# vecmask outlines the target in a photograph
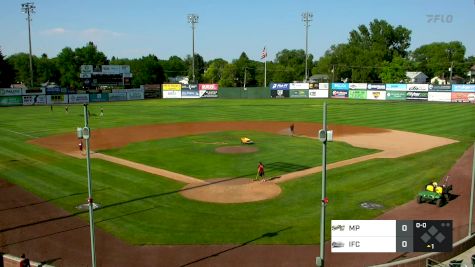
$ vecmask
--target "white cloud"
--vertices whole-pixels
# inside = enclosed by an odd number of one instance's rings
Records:
[[[63,29],[65,28],[57,27],[59,28],[54,28],[45,30],[41,32],[41,34],[46,35],[62,35],[68,32],[66,31],[68,30]]]

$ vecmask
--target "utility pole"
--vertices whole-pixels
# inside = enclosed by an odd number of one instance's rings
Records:
[[[452,84],[452,80],[453,66],[453,60],[451,63],[451,67],[449,68],[450,74],[449,80],[450,84]]]
[[[305,57],[305,83],[308,79],[308,62],[307,64],[308,58],[308,34],[309,22],[312,21],[313,15],[313,14],[307,11],[307,12],[302,13],[302,19],[305,23],[306,31],[306,38]]]
[[[194,42],[195,36],[195,24],[198,23],[199,16],[196,14],[190,14],[186,17],[188,18],[188,23],[191,23],[192,25],[192,81],[195,85],[196,81],[195,76],[195,63],[194,59],[195,53],[195,47]]]
[[[30,87],[33,87],[33,73],[32,58],[32,54],[31,35],[31,14],[35,14],[35,9],[36,7],[33,2],[29,2],[21,4],[21,9],[23,13],[27,14],[28,27],[29,43],[29,57],[30,77]]]

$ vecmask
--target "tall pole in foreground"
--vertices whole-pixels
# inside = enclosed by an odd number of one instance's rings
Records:
[[[199,16],[195,14],[190,14],[186,17],[188,18],[188,22],[192,24],[192,79],[193,83],[196,83],[195,74],[195,64],[194,59],[195,51],[194,44],[195,24],[198,23]]]
[[[471,190],[470,189],[471,194],[470,199],[469,221],[468,228],[468,236],[471,236],[472,232],[472,228],[473,212],[473,199],[474,195],[475,177],[475,141],[473,146],[474,148],[473,154],[472,171]]]
[[[305,83],[308,79],[308,62],[307,64],[308,56],[308,34],[309,22],[312,20],[313,14],[309,12],[305,12],[303,13],[302,14],[302,19],[305,23],[306,31],[306,38],[305,57]]]
[[[91,175],[90,152],[90,144],[89,140],[90,136],[90,130],[88,126],[88,116],[89,118],[88,108],[87,104],[84,104],[84,110],[85,126],[83,129],[83,137],[86,141],[86,154],[87,166],[88,188],[88,202],[89,210],[90,226],[91,248],[92,263],[92,267],[96,267],[95,246],[94,223],[93,208],[94,210],[93,203],[94,205],[92,194],[92,179]]]
[[[326,122],[327,104],[328,103],[324,102],[323,109],[323,129],[319,133],[319,140],[323,142],[322,151],[322,187],[321,208],[321,212],[320,235],[320,255],[317,259],[316,265],[319,267],[323,267],[324,265],[325,236],[325,208],[327,203],[326,192],[326,162],[327,128]]]
[[[23,13],[27,14],[28,27],[29,45],[29,57],[30,77],[30,87],[33,87],[33,73],[32,58],[32,54],[31,35],[31,14],[35,13],[35,9],[36,7],[33,2],[29,2],[21,4],[21,9]]]

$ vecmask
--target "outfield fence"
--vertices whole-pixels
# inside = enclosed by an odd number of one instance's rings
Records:
[[[66,88],[52,87],[28,89],[24,88],[0,88],[0,106],[18,106],[72,104],[94,103],[151,99],[155,98],[172,99],[214,99],[218,98],[225,99],[266,99],[270,98],[323,99],[327,98],[346,99],[360,99],[380,101],[388,100],[393,101],[410,101],[475,103],[475,84],[434,85],[430,84],[382,84],[360,83],[270,83],[269,87],[220,87],[216,84],[192,84],[184,85],[177,83],[168,83],[170,84],[145,85],[140,88],[129,89],[79,90],[74,91]]]

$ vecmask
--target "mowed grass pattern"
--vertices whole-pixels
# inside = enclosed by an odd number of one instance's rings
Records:
[[[178,192],[184,185],[177,182],[103,161],[94,159],[92,163],[94,199],[104,206],[95,212],[97,225],[103,229],[133,244],[239,244],[250,241],[262,244],[318,244],[320,185],[320,173],[281,184],[283,191],[277,198],[261,202],[241,204],[218,204],[197,202],[183,198]],[[412,200],[424,183],[430,179],[442,177],[475,139],[475,105],[465,104],[328,100],[328,123],[356,125],[395,129],[453,138],[461,142],[398,159],[377,159],[328,171],[327,192],[331,202],[327,209],[327,219],[368,219],[381,214],[384,210],[364,210],[358,205],[364,201],[373,201],[384,205],[388,209]],[[69,114],[65,113],[64,107],[55,107],[52,113],[47,106],[0,108],[0,178],[19,185],[87,221],[87,213],[80,213],[74,207],[80,203],[84,203],[87,197],[87,184],[85,160],[76,159],[26,143],[31,138],[69,132],[74,132],[76,127],[83,125],[82,106],[69,106]],[[90,122],[92,129],[134,125],[196,121],[227,121],[248,120],[321,122],[322,100],[307,99],[303,100],[289,99],[285,100],[159,100],[94,104],[90,106],[92,115]],[[100,105],[104,108],[105,117],[98,117]],[[333,153],[331,144],[328,153]]]
[[[320,141],[308,138],[249,131],[230,131],[156,140],[146,142],[132,143],[124,147],[99,152],[122,158],[202,179],[217,178],[228,178],[245,177],[252,178],[256,175],[257,163],[264,162],[267,177],[275,177],[283,174],[321,165],[321,153],[322,145]],[[328,161],[329,163],[377,152],[374,150],[357,148],[342,142],[333,142],[331,145],[333,153],[329,154]],[[248,153],[225,154],[216,152],[217,148],[230,146],[235,147],[247,147],[256,149],[256,152]],[[244,136],[249,137],[255,142],[251,145],[240,145],[240,138]]]

